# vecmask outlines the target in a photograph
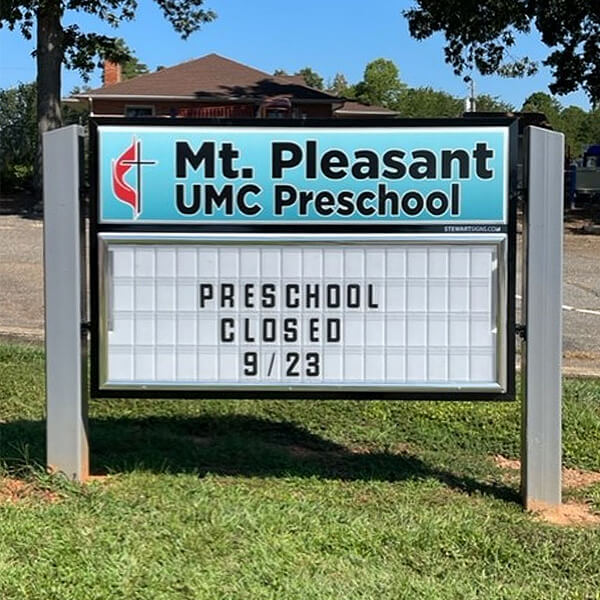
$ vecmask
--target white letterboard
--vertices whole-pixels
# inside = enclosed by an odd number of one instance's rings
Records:
[[[343,236],[313,236],[307,241],[284,235],[268,238],[250,235],[191,236],[101,234],[101,257],[104,282],[101,291],[101,387],[110,388],[268,389],[449,390],[502,390],[504,386],[505,302],[504,235],[448,236]]]

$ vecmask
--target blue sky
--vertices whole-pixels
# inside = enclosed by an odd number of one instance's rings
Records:
[[[285,3],[280,0],[206,0],[206,6],[218,12],[218,19],[183,42],[163,18],[159,8],[150,0],[140,0],[136,19],[115,30],[84,13],[67,14],[65,21],[78,23],[83,30],[102,32],[123,37],[141,61],[153,69],[160,65],[168,66],[212,52],[226,56],[268,72],[280,67],[291,73],[309,65],[327,80],[342,71],[351,83],[359,81],[367,63],[376,58],[383,57],[393,60],[399,68],[401,79],[411,86],[430,86],[463,97],[466,93],[466,86],[443,61],[443,36],[436,36],[420,43],[410,38],[406,21],[400,12],[412,5],[412,0],[307,0],[302,3]],[[35,79],[35,63],[31,55],[34,44],[23,39],[19,33],[0,29],[0,89]],[[475,75],[476,91],[500,97],[519,108],[526,97],[536,91],[546,91],[551,79],[549,71],[543,68],[536,76],[517,80]],[[515,55],[526,55],[535,60],[542,60],[548,52],[536,34],[520,37]],[[83,82],[78,73],[64,70],[63,75],[63,94]],[[587,109],[589,105],[584,94],[580,92],[559,98],[564,105],[574,104]],[[100,86],[100,72],[97,68],[89,83],[94,87]]]

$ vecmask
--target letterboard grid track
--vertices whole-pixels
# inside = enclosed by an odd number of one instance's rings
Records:
[[[361,385],[464,382],[485,384],[496,381],[497,335],[493,288],[497,285],[498,247],[494,244],[411,244],[406,242],[390,244],[206,244],[166,244],[155,246],[131,243],[110,246],[113,257],[112,329],[108,334],[108,381],[120,383],[191,383],[202,385],[233,383],[270,385],[355,383]],[[339,286],[341,296],[357,294],[360,306],[323,307],[328,286]],[[297,340],[285,341],[283,330],[284,319],[297,319]],[[327,341],[327,319],[340,320],[340,341]],[[262,323],[274,318],[276,341],[261,340]],[[306,287],[319,285],[319,306],[306,307]],[[263,306],[261,286],[273,286],[276,306]],[[299,299],[303,307],[285,306],[286,286],[294,286],[290,298]],[[233,302],[220,298],[223,284],[233,286]],[[211,286],[212,294],[200,307],[200,285]],[[318,368],[307,374],[310,353],[318,355]],[[248,354],[256,353],[257,374],[248,365]],[[299,354],[298,364],[290,370],[289,354]],[[311,341],[311,318],[318,321]],[[223,341],[223,327],[227,338],[233,336],[233,341]]]

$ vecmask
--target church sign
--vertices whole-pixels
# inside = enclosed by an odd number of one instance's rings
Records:
[[[506,398],[514,396],[514,265],[515,221],[513,195],[515,127],[512,121],[295,121],[246,121],[219,123],[179,120],[130,121],[99,119],[93,125],[92,146],[95,181],[91,223],[92,347],[92,392],[100,396],[274,396],[415,397]]]

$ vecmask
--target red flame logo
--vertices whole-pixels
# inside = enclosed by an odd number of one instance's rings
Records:
[[[156,164],[157,161],[145,161],[141,160],[141,141],[134,136],[131,145],[117,158],[112,160],[112,186],[114,195],[118,200],[131,206],[134,214],[136,220],[142,212],[142,166],[152,164]],[[135,174],[135,186],[130,185],[125,178],[126,176],[134,166],[136,167]]]

